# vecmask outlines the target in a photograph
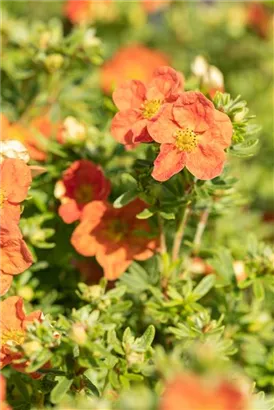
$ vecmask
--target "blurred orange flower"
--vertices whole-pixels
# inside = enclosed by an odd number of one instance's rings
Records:
[[[81,217],[81,221],[72,234],[71,242],[75,249],[81,254],[85,256],[95,256],[97,261],[103,268],[105,277],[110,280],[117,279],[127,268],[133,260],[145,260],[152,256],[157,247],[157,239],[149,237],[151,233],[147,221],[137,220],[136,215],[144,209],[145,205],[140,200],[136,200],[120,209],[116,209],[110,204],[100,201],[95,201],[85,207]]]
[[[0,302],[0,309],[1,317],[0,321],[1,341],[0,366],[1,369],[8,364],[12,364],[13,360],[18,359],[18,354],[11,351],[11,347],[17,345],[23,345],[25,338],[25,333],[27,325],[31,323],[35,320],[42,321],[42,311],[35,311],[28,315],[25,314],[23,306],[23,298],[16,296],[12,296]],[[17,370],[22,371],[24,366],[21,363],[20,365],[14,364],[14,366]]]
[[[265,5],[257,2],[250,2],[247,7],[247,23],[257,34],[263,38],[266,38],[270,32],[271,20],[271,14],[270,12]]]
[[[0,280],[0,294],[1,296],[7,292],[11,285],[13,279],[13,275],[19,274],[23,272],[30,267],[33,262],[32,256],[26,244],[23,239],[22,235],[19,229],[16,224],[10,224],[9,230],[1,225],[0,236]]]
[[[112,121],[111,130],[113,137],[119,142],[126,145],[131,144],[135,144],[141,142],[149,142],[153,141],[149,132],[149,124],[153,122],[157,116],[164,108],[167,103],[174,102],[183,88],[184,80],[182,75],[171,68],[164,66],[155,70],[151,81],[145,86],[143,82],[135,80],[128,81],[116,89],[113,94],[113,100],[120,111],[115,115]]]
[[[133,45],[125,47],[118,50],[111,59],[104,64],[101,70],[101,87],[105,93],[109,94],[117,87],[127,80],[131,80],[132,79],[146,82],[150,81],[156,68],[169,64],[169,58],[165,55],[157,50],[150,49],[142,45]]]
[[[6,382],[5,378],[1,375],[0,376],[0,408],[3,410],[11,410],[11,409],[6,403]]]
[[[19,224],[20,214],[20,203],[27,197],[28,191],[32,181],[31,171],[24,161],[19,159],[5,159],[0,165],[1,186],[0,189],[0,215],[1,227],[8,227],[12,223]]]
[[[154,163],[153,178],[159,181],[166,181],[185,167],[197,178],[204,180],[212,179],[221,174],[225,160],[225,154],[224,149],[230,145],[233,131],[231,121],[227,115],[215,109],[213,103],[205,97],[202,93],[190,91],[182,94],[180,96],[174,104],[166,104],[156,117],[148,125],[148,132],[155,141],[161,144],[160,152]]]
[[[96,200],[106,200],[110,192],[110,182],[106,179],[100,166],[99,166],[88,160],[77,160],[63,173],[63,179],[57,182],[55,189],[55,196],[60,199],[61,203],[58,212],[62,219],[67,223],[72,223],[80,218],[83,208],[90,202]]]
[[[7,118],[2,114],[1,121],[1,140],[17,140],[24,144],[33,160],[41,161],[45,160],[47,156],[46,152],[47,150],[45,141],[43,141],[43,137],[47,139],[51,138],[56,134],[58,130],[59,124],[53,124],[47,116],[41,116],[34,119],[30,123],[29,127],[16,123],[10,124]]]
[[[112,21],[116,15],[114,5],[116,4],[111,0],[102,0],[98,1],[94,0],[68,0],[65,5],[65,14],[72,23],[90,23],[96,20],[108,20]]]
[[[165,8],[166,7],[170,4],[172,0],[141,0],[141,2],[145,10],[149,13],[153,13]]]
[[[160,410],[241,410],[247,410],[249,409],[247,396],[235,385],[226,381],[221,381],[215,384],[209,382],[196,375],[188,374],[181,375],[167,385],[161,400]]]

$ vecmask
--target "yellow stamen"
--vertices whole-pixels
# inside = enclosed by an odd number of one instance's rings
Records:
[[[78,203],[86,203],[91,202],[91,201],[93,197],[93,193],[92,186],[87,184],[81,184],[76,190],[75,194],[75,198]]]
[[[12,329],[8,330],[4,330],[1,334],[1,345],[4,345],[10,342],[14,344],[19,345],[23,343],[25,338],[23,330],[19,330]]]
[[[0,189],[0,208],[2,208],[6,199],[7,199],[6,196],[6,194],[4,190],[2,189]]]
[[[144,102],[143,107],[143,116],[145,119],[149,119],[153,117],[158,111],[161,105],[161,100],[157,99],[153,99],[155,100],[148,100]]]
[[[189,128],[185,128],[187,129],[181,130],[181,129],[177,131],[175,135],[176,139],[175,145],[180,151],[191,152],[196,148],[198,143],[197,139],[197,135],[191,130]]]

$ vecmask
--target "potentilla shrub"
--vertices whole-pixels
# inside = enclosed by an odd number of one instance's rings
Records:
[[[258,141],[254,124],[245,101],[222,91],[207,79],[194,82],[170,65],[151,66],[152,56],[164,56],[154,50],[135,79],[134,66],[123,63],[124,50],[102,67],[101,75],[96,75],[96,66],[102,62],[102,44],[85,20],[102,19],[102,9],[111,7],[109,25],[117,14],[115,2],[102,2],[100,11],[92,1],[68,1],[65,8],[68,18],[77,25],[64,35],[59,20],[41,26],[21,27],[28,35],[22,43],[5,30],[4,47],[12,61],[17,61],[21,70],[19,77],[3,63],[4,112],[1,118],[0,168],[1,172],[0,210],[1,220],[1,369],[1,405],[3,409],[20,409],[221,410],[270,410],[274,404],[271,396],[274,380],[273,320],[274,254],[270,245],[258,240],[254,232],[245,232],[243,222],[249,199],[241,195],[236,157],[241,161],[257,152]],[[150,14],[172,2],[143,2],[139,4]],[[124,67],[124,78],[117,78],[117,69]],[[230,232],[231,224],[240,231],[236,237]],[[107,71],[108,87],[100,81]],[[198,58],[196,65],[208,63]],[[145,50],[135,45],[135,50]]]

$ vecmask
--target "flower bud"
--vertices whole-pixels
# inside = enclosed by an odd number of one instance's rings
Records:
[[[58,70],[62,66],[64,62],[64,58],[62,55],[55,53],[56,54],[52,54],[46,57],[45,61],[45,65],[48,71],[51,73]]]
[[[23,286],[18,289],[18,295],[27,301],[31,301],[33,298],[34,294],[33,289],[29,286],[25,285],[27,286]]]
[[[62,129],[60,137],[62,143],[67,144],[73,145],[77,145],[83,143],[85,140],[87,135],[87,131],[85,126],[74,118],[75,117],[69,116],[64,120]]]
[[[81,323],[74,323],[72,326],[70,335],[72,340],[80,346],[85,344],[87,340],[87,334],[84,327]]]
[[[30,157],[27,149],[26,148],[20,141],[16,140],[8,140],[4,141],[0,141],[0,163],[2,163],[4,159],[10,158],[15,159],[20,159],[24,161],[26,163],[29,161]]]
[[[22,347],[23,347],[24,351],[28,357],[29,357],[33,356],[31,355],[38,352],[42,349],[42,345],[37,341],[32,341],[24,343]]]

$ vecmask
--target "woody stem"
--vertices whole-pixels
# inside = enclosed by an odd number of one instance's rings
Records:
[[[180,249],[183,237],[185,232],[185,228],[190,214],[191,212],[190,203],[188,203],[182,215],[182,217],[174,238],[172,253],[172,260],[175,261],[178,259]]]
[[[206,227],[209,215],[209,213],[210,213],[208,208],[207,208],[201,213],[200,218],[199,223],[198,223],[196,231],[193,242],[194,246],[194,252],[196,255],[199,251],[203,234]]]
[[[160,236],[160,252],[161,254],[165,254],[167,251],[165,235],[164,230],[164,226],[163,221],[161,217],[160,213],[157,213],[158,224],[159,228]]]

